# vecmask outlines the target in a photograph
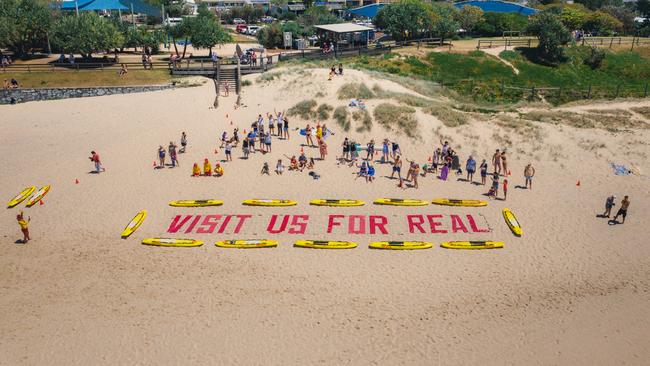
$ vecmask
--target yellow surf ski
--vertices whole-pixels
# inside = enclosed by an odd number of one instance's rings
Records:
[[[139,212],[138,212],[128,225],[126,226],[121,235],[122,239],[126,239],[127,238],[134,232],[139,228],[146,218],[147,216],[147,210],[143,210]]]
[[[31,207],[40,201],[49,191],[51,187],[52,186],[48,185],[41,188],[32,195],[29,199],[26,204],[26,207]]]
[[[316,199],[310,201],[310,205],[321,206],[344,207],[362,206],[365,205],[365,202],[360,200],[340,199]]]
[[[369,245],[369,248],[376,249],[399,250],[408,250],[427,249],[432,248],[433,244],[429,242],[407,241],[386,241],[382,242],[374,242]]]
[[[374,201],[374,204],[378,205],[382,205],[405,206],[424,206],[429,204],[429,202],[424,200],[410,199],[385,198],[381,198]]]
[[[523,233],[521,226],[517,219],[510,209],[506,208],[505,207],[502,211],[503,216],[509,228],[510,228],[514,235],[519,236],[521,236]]]
[[[455,199],[440,198],[432,200],[432,203],[438,205],[454,206],[473,207],[478,207],[487,206],[488,202],[486,201],[477,200]]]
[[[357,243],[353,242],[341,241],[328,241],[300,240],[295,242],[294,246],[297,247],[319,249],[351,249],[357,247]]]
[[[226,248],[241,248],[245,249],[250,248],[266,248],[275,247],[278,245],[278,241],[274,240],[267,240],[233,240],[217,241],[215,244],[216,246]]]
[[[207,200],[181,200],[173,201],[169,202],[169,206],[176,207],[202,207],[219,206],[223,205],[224,201],[220,200],[212,199]]]
[[[443,242],[440,247],[451,249],[490,249],[501,248],[504,246],[504,242],[485,241],[454,241],[450,242]]]
[[[147,238],[142,241],[142,244],[147,245],[157,246],[172,247],[197,247],[203,245],[202,241],[191,239],[185,239],[163,238]]]
[[[243,205],[252,206],[280,207],[293,206],[297,205],[296,201],[289,200],[273,199],[250,199],[243,201]]]
[[[16,196],[8,203],[7,208],[12,208],[16,206],[25,200],[36,190],[36,186],[31,186],[26,188],[20,193]]]

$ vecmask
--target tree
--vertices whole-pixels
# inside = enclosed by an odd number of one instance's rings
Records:
[[[620,21],[622,25],[622,29],[625,34],[630,35],[634,35],[636,28],[635,17],[635,13],[630,9],[623,7],[607,6],[602,8],[602,12],[603,11],[611,15]]]
[[[502,36],[504,31],[525,31],[529,22],[527,17],[519,14],[511,13],[500,13],[488,12],[484,14],[484,21],[478,24],[475,30],[476,34],[483,36]]]
[[[564,59],[564,51],[563,46],[572,40],[571,34],[563,24],[558,16],[547,12],[541,12],[532,17],[528,27],[528,32],[537,36],[539,40],[539,44],[537,48],[539,57],[544,61],[554,64]]]
[[[33,52],[35,48],[40,48],[45,46],[47,42],[47,37],[51,24],[51,11],[45,2],[37,0],[0,0],[0,47],[7,47],[13,50],[19,57],[23,57]]]
[[[53,42],[58,49],[66,53],[75,53],[80,54],[85,58],[90,58],[93,53],[102,50],[106,50],[119,47],[123,42],[123,36],[113,24],[93,12],[83,12],[78,16],[71,15],[63,17],[57,21],[53,28],[52,34]]]
[[[575,7],[563,6],[561,10],[560,16],[563,24],[570,30],[575,30],[582,29],[589,15],[588,10],[581,6],[579,7]]]
[[[268,48],[272,48],[281,47],[283,44],[283,30],[280,24],[276,22],[270,25],[259,30],[257,34],[258,41],[263,45]]]
[[[379,11],[373,21],[375,25],[384,30],[397,40],[401,40],[417,38],[423,34],[429,33],[433,30],[434,20],[437,20],[437,15],[433,13],[431,5],[418,0],[401,0],[398,2],[388,4]]]
[[[460,25],[455,19],[459,10],[450,4],[437,2],[432,4],[433,23],[432,32],[435,35],[444,38],[450,37],[458,32]]]
[[[176,43],[177,38],[185,38],[182,57],[185,57],[188,42],[191,42],[195,48],[208,48],[212,55],[212,47],[218,44],[222,44],[231,41],[231,37],[221,26],[215,15],[203,3],[198,10],[198,15],[195,17],[185,17],[178,25],[168,28],[172,36],[176,52],[178,54]]]
[[[456,13],[456,19],[460,25],[461,28],[465,30],[466,34],[472,34],[477,25],[484,21],[483,17],[484,13],[482,9],[475,6],[467,5],[462,7],[458,13]]]
[[[587,20],[584,25],[585,29],[586,29],[595,34],[608,36],[611,35],[615,32],[622,30],[623,24],[617,19],[611,15],[607,13],[600,11],[596,11],[589,15]]]

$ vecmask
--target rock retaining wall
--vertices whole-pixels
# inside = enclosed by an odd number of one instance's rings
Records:
[[[0,104],[21,103],[35,101],[51,100],[72,98],[91,97],[118,94],[140,93],[145,92],[173,89],[176,85],[170,84],[165,85],[145,86],[102,87],[72,88],[52,88],[30,89],[26,88],[5,90],[0,90]]]

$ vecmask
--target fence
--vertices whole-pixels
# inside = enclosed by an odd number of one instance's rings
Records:
[[[134,69],[145,68],[142,63],[131,62],[129,63],[109,62],[101,63],[83,63],[65,63],[26,64],[14,64],[7,66],[2,66],[1,69],[3,73],[12,72],[44,72],[67,71],[114,71],[120,69],[123,64],[129,69]],[[151,63],[147,63],[147,69],[171,69],[171,63],[167,62],[153,62]]]
[[[518,47],[522,46],[531,47],[532,43],[537,40],[533,38],[521,39],[514,39],[506,38],[504,39],[478,40],[477,49],[485,48],[500,47],[500,46],[505,47]]]
[[[631,50],[633,50],[635,46],[650,46],[650,38],[643,38],[634,36],[636,37],[583,37],[579,42],[582,46],[586,45],[596,47],[602,47],[606,46],[611,49],[614,45],[620,46],[623,45],[631,45]]]

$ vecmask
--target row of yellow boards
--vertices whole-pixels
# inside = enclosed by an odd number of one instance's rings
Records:
[[[147,210],[142,210],[136,214],[136,215],[125,228],[120,236],[124,239],[128,238],[134,232],[138,229],[147,217]],[[506,223],[514,235],[519,236],[523,235],[523,230],[516,217],[512,211],[507,208],[502,209],[502,214]]]
[[[12,208],[18,205],[24,201],[26,201],[26,207],[31,207],[40,201],[49,192],[51,187],[50,185],[46,185],[37,190],[37,186],[31,186],[27,187],[17,195],[8,202],[7,208]]]
[[[352,207],[365,205],[365,201],[350,199],[315,199],[310,201],[310,205],[319,206],[342,207]],[[439,198],[431,201],[431,203],[438,205],[465,207],[478,207],[487,206],[488,202],[479,200],[459,199]],[[298,201],[278,199],[251,199],[242,201],[244,205],[250,206],[279,207],[294,206],[298,204]],[[381,198],[372,202],[377,205],[406,206],[422,206],[429,205],[430,201],[415,199]],[[210,199],[206,200],[182,200],[172,201],[168,204],[174,207],[202,207],[219,206],[223,205],[224,201],[215,199]]]
[[[398,250],[409,250],[428,249],[433,247],[433,244],[429,242],[413,241],[381,241],[369,243],[369,248],[375,249]],[[298,240],[294,244],[295,247],[318,249],[352,249],[358,246],[357,242],[343,241]],[[224,248],[239,248],[244,249],[277,247],[279,242],[276,240],[264,240],[233,240],[217,241],[214,245]],[[503,248],[504,242],[489,241],[453,241],[441,243],[441,247],[451,249],[490,249]],[[196,247],[201,246],[205,243],[199,240],[189,239],[161,238],[147,238],[142,241],[142,244],[147,245],[169,247]]]

